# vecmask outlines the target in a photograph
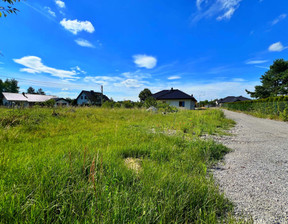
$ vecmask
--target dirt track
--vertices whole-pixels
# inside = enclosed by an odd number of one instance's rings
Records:
[[[224,164],[218,166],[213,172],[216,179],[228,198],[236,204],[236,213],[240,215],[243,211],[247,218],[251,215],[255,223],[288,223],[288,123],[264,119],[257,118],[247,115],[224,110],[224,112],[227,118],[235,120],[238,124],[230,131],[234,136],[226,137],[219,141],[234,151],[226,155]]]

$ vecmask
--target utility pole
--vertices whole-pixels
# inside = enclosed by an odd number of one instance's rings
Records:
[[[101,107],[103,104],[103,85],[101,85]]]

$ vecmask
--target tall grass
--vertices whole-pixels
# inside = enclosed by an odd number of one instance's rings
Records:
[[[232,205],[219,191],[207,169],[227,153],[228,149],[211,141],[202,141],[197,137],[205,133],[213,134],[220,133],[233,123],[225,119],[222,112],[217,110],[199,111],[184,111],[173,114],[155,114],[140,110],[83,108],[71,109],[58,109],[55,116],[51,109],[39,108],[19,110],[0,109],[0,223],[215,223],[220,221],[233,222],[229,214],[232,210]],[[141,169],[137,172],[125,164],[126,158],[135,158]],[[171,130],[175,130],[172,135],[167,133]]]

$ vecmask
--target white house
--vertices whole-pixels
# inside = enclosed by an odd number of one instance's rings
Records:
[[[94,92],[93,90],[89,91],[87,91],[83,90],[76,99],[77,103],[77,105],[82,106],[92,105],[101,106],[101,100],[102,94],[99,92]],[[110,99],[105,95],[103,95],[103,102],[107,101]]]
[[[36,103],[43,103],[47,101],[52,99],[55,100],[55,106],[62,105],[69,105],[69,103],[65,100],[62,98],[58,98],[57,96],[49,95],[31,94],[19,93],[15,93],[3,92],[3,105],[8,107],[21,106],[26,107],[34,105]]]
[[[181,108],[190,110],[194,110],[197,100],[192,96],[194,95],[189,95],[177,89],[170,88],[172,89],[170,90],[163,90],[152,95],[156,100],[159,100],[172,106],[174,106],[178,108]]]

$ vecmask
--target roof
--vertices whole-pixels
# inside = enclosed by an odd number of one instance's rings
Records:
[[[241,96],[236,97],[234,96],[229,96],[225,98],[219,100],[219,103],[230,103],[240,101],[244,101],[251,100],[251,99]]]
[[[89,91],[83,90],[81,92],[76,99],[77,102],[78,98],[82,95],[83,92],[91,102],[97,102],[101,101],[101,93],[99,92],[94,92],[93,90]],[[103,101],[109,101],[109,98],[105,95],[103,93]]]
[[[178,99],[189,99],[196,102],[198,101],[192,96],[194,95],[189,95],[177,89],[170,88],[172,89],[168,90],[163,90],[152,95],[156,100],[161,100]]]
[[[11,101],[28,102],[43,102],[48,101],[48,100],[57,98],[57,96],[48,95],[32,94],[16,93],[2,92],[3,95],[7,101]]]

